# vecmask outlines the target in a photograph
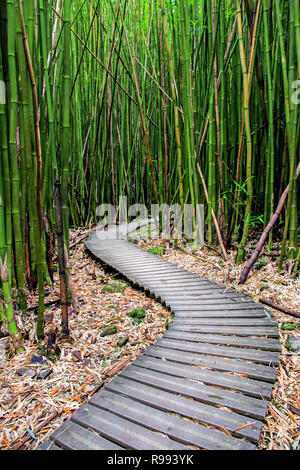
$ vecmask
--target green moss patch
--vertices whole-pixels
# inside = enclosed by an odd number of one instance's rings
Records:
[[[138,324],[142,323],[146,316],[146,314],[145,310],[141,308],[137,308],[128,313],[127,316],[133,319],[134,323]]]
[[[101,292],[106,293],[119,293],[124,294],[124,287],[121,283],[117,282],[112,282],[114,283],[111,283],[104,285]]]

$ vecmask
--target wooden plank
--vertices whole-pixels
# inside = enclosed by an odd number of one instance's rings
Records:
[[[233,375],[229,373],[221,372],[203,368],[196,367],[191,365],[181,364],[170,360],[166,361],[159,358],[149,356],[143,355],[138,357],[134,363],[135,366],[141,367],[161,372],[168,375],[194,380],[200,381],[208,385],[223,387],[229,390],[235,390],[254,397],[270,399],[271,395],[272,385],[269,383],[256,380],[243,376]]]
[[[216,310],[206,311],[208,310],[202,311],[183,311],[175,309],[171,311],[176,314],[176,321],[180,318],[189,318],[193,319],[194,318],[266,318],[265,314],[263,310],[236,310],[230,311]],[[165,305],[170,309],[170,306],[167,302]]]
[[[200,280],[200,278],[186,278],[185,276],[185,278],[181,280],[175,279],[168,279],[164,280],[163,285],[160,279],[157,279],[153,280],[153,285],[160,286],[164,285],[163,286],[164,288],[173,287],[177,287],[177,286],[182,288],[189,287],[196,289],[198,288],[196,287],[207,287],[210,285],[205,281]],[[145,283],[147,281],[149,284],[149,279],[145,279]]]
[[[198,305],[215,304],[223,304],[242,305],[246,305],[250,308],[257,308],[262,309],[262,307],[257,304],[253,302],[244,300],[238,297],[234,298],[233,296],[229,297],[223,294],[214,293],[208,294],[204,291],[201,296],[189,297],[191,296],[179,297],[180,298],[171,295],[165,298],[170,302],[172,302],[177,305],[181,305],[179,304],[190,306]]]
[[[201,302],[203,300],[214,299],[219,298],[224,299],[228,299],[234,302],[238,300],[241,301],[241,296],[235,296],[232,294],[225,294],[216,290],[204,290],[200,293],[195,292],[189,293],[183,290],[181,293],[175,292],[171,294],[164,294],[165,301],[189,301],[196,300]]]
[[[164,303],[168,305],[172,305],[174,309],[182,311],[197,311],[203,309],[205,309],[207,305],[213,305],[217,311],[221,309],[233,311],[239,309],[241,310],[258,311],[264,314],[265,318],[267,316],[263,308],[256,307],[257,305],[248,303],[240,302],[240,299],[227,298],[219,294],[207,294],[200,298],[196,298],[193,303],[188,297],[181,299],[176,299],[171,297],[165,297],[164,295],[159,297]],[[247,305],[247,307],[243,307],[243,305]],[[226,308],[228,304],[229,308]]]
[[[166,283],[171,284],[175,284],[182,283],[186,284],[190,281],[193,285],[195,283],[200,286],[205,286],[209,285],[205,282],[207,281],[202,281],[195,275],[187,275],[187,274],[183,272],[171,273],[173,272],[169,273],[167,273],[162,275],[160,274],[154,275],[153,278],[150,274],[144,273],[143,278],[146,281],[151,280],[156,281],[160,281],[163,279]]]
[[[150,268],[156,267],[160,268],[169,269],[169,268],[165,266],[165,263],[157,261],[157,260],[148,259],[144,257],[137,257],[133,258],[131,255],[126,261],[120,261],[119,257],[117,256],[110,256],[105,256],[111,260],[111,261],[119,264],[121,268],[125,268],[129,266],[133,265],[139,270],[146,266]]]
[[[169,283],[165,280],[159,280],[161,281],[154,280],[148,279],[150,280],[139,280],[139,282],[143,283],[144,288],[147,289],[153,293],[159,292],[159,289],[173,287],[174,287],[175,290],[184,289],[187,287],[190,287],[197,288],[199,285],[198,281],[190,280],[192,281],[184,281],[180,282],[176,281],[170,282]]]
[[[204,308],[200,310],[193,310],[195,309],[187,310],[177,309],[176,307],[172,308],[173,313],[175,313],[178,317],[189,318],[187,317],[195,318],[200,317],[198,318],[205,317],[222,317],[241,318],[245,317],[249,318],[254,317],[268,318],[272,321],[272,317],[269,318],[264,311],[260,309],[240,309],[230,310],[217,308],[215,309],[207,309],[205,305]],[[276,323],[273,324],[276,326]]]
[[[211,325],[238,326],[243,328],[249,326],[254,326],[252,327],[261,326],[268,328],[274,328],[274,322],[272,322],[268,319],[264,318],[206,318],[204,317],[194,318],[178,317],[176,320],[176,324],[179,326],[183,324],[186,325],[193,325],[197,326],[202,325]]]
[[[135,272],[139,274],[142,273],[142,274],[147,273],[156,272],[154,271],[158,270],[163,273],[169,273],[167,274],[176,273],[180,273],[189,275],[194,273],[192,273],[183,269],[181,269],[175,266],[167,266],[163,263],[164,264],[155,262],[157,263],[151,262],[153,263],[146,262],[144,259],[144,263],[138,264],[133,260],[131,260],[130,265],[131,266],[129,267],[134,266]],[[128,267],[128,261],[126,266],[126,263],[121,264],[122,268],[123,267]]]
[[[151,294],[152,293],[158,297],[164,298],[165,293],[166,294],[167,290],[169,294],[173,292],[175,292],[179,294],[184,291],[188,292],[189,291],[194,291],[199,290],[208,292],[213,293],[210,288],[205,285],[206,284],[202,285],[203,289],[197,283],[196,288],[194,283],[190,284],[182,284],[178,285],[178,283],[174,286],[168,285],[170,286],[167,286],[161,283],[150,284],[150,281],[146,281],[144,280],[143,282],[145,290],[147,288],[151,290]]]
[[[134,252],[130,251],[128,252],[124,248],[120,250],[113,249],[111,252],[105,251],[105,255],[110,257],[112,260],[116,260],[122,264],[130,264],[131,261],[136,262],[152,263],[159,264],[162,266],[168,265],[166,261],[150,253],[144,252]],[[170,263],[173,266],[177,266]]]
[[[223,390],[208,386],[198,382],[196,383],[188,380],[184,381],[180,378],[167,376],[161,372],[149,371],[133,365],[120,372],[119,376],[127,378],[137,382],[152,386],[169,392],[186,396],[207,404],[227,407],[238,413],[258,419],[262,419],[266,416],[267,404],[261,400],[238,393]]]
[[[193,284],[190,286],[182,286],[176,287],[172,286],[166,287],[167,286],[156,287],[156,291],[163,295],[169,296],[173,294],[174,293],[180,295],[180,294],[193,295],[201,294],[207,292],[213,294],[214,292],[219,293],[223,293],[223,292],[222,288],[213,286],[209,284],[205,283],[207,281],[203,281],[203,284],[198,284],[200,285],[196,286]]]
[[[171,327],[164,333],[164,338],[182,339],[184,341],[201,342],[224,345],[230,346],[230,345],[242,347],[246,347],[259,349],[265,351],[272,351],[281,352],[282,348],[279,340],[258,338],[259,339],[248,337],[238,337],[227,335],[221,335],[203,334],[191,332],[184,332],[175,330]]]
[[[195,279],[197,278],[186,274],[185,272],[177,271],[164,270],[160,268],[156,268],[152,270],[148,270],[147,265],[141,271],[137,271],[133,263],[130,268],[126,268],[126,272],[130,273],[131,270],[132,274],[133,272],[136,279],[142,279],[146,281],[150,279],[157,280],[163,279],[169,281],[167,280],[172,280],[176,279],[180,280],[191,279]],[[125,273],[125,268],[124,271]]]
[[[168,266],[160,268],[158,273],[153,273],[154,278],[158,278],[162,273],[164,276],[168,276],[171,280],[174,276],[181,276],[186,278],[187,279],[196,279],[200,280],[198,275],[185,270],[174,267],[175,268],[171,268]],[[152,274],[150,270],[148,274],[148,272],[147,264],[144,269],[145,270],[135,271],[136,275],[141,275],[149,277]],[[135,269],[134,262],[133,264],[133,268]]]
[[[95,396],[92,400],[93,404],[101,408],[119,415],[124,418],[149,428],[157,432],[161,432],[178,441],[198,447],[202,449],[213,450],[252,450],[256,447],[249,442],[228,436],[222,432],[202,426],[193,422],[189,422],[177,416],[166,413],[143,404],[126,397],[105,390],[100,394]]]
[[[122,450],[122,448],[116,444],[100,436],[94,432],[71,421],[72,420],[67,420],[53,433],[51,437],[57,444],[65,449],[70,450]]]
[[[263,365],[250,363],[239,360],[229,359],[213,356],[201,354],[195,354],[181,351],[180,354],[172,349],[161,347],[155,345],[146,350],[144,354],[148,356],[163,358],[184,364],[192,364],[198,366],[207,367],[216,370],[232,372],[248,375],[248,377],[273,383],[275,380],[275,368]]]
[[[177,413],[188,418],[200,420],[201,422],[227,429],[235,436],[249,439],[253,442],[258,442],[261,426],[260,422],[251,418],[243,416],[231,411],[208,405],[192,400],[142,384],[118,377],[106,385],[106,389],[118,393],[126,395],[148,405],[171,412]],[[254,423],[250,426],[240,429],[239,428],[250,423]]]
[[[72,421],[84,426],[91,428],[104,437],[109,439],[127,449],[136,450],[188,450],[187,446],[170,439],[167,436],[159,435],[143,427],[106,411],[94,406],[90,402],[81,407],[72,417]]]
[[[47,439],[41,443],[38,447],[37,449],[39,452],[39,450],[43,451],[50,450],[63,450],[61,447],[57,446],[54,442],[49,439]]]
[[[121,272],[126,275],[133,275],[136,281],[143,281],[145,284],[151,282],[151,285],[155,283],[177,284],[180,283],[181,285],[189,282],[196,283],[201,286],[201,280],[199,283],[199,279],[188,276],[184,273],[162,273],[158,272],[157,274],[148,274],[146,268],[143,273],[136,273],[133,265],[132,267],[124,269],[120,269]]]
[[[179,300],[192,299],[201,301],[203,297],[204,298],[218,298],[219,296],[222,298],[231,298],[234,302],[239,301],[241,304],[241,297],[235,297],[231,294],[230,296],[223,293],[220,289],[209,287],[204,287],[200,289],[186,289],[183,287],[178,289],[168,288],[156,288],[152,291],[157,294],[157,296],[162,298],[168,301],[173,300]],[[259,306],[262,310],[266,310],[263,306]],[[257,303],[253,305],[258,305]]]
[[[172,308],[183,311],[204,310],[212,310],[216,309],[217,310],[221,308],[228,311],[240,309],[251,310],[261,310],[261,306],[245,302],[241,303],[237,302],[233,303],[227,303],[219,300],[215,303],[210,302],[212,301],[202,302],[198,301],[189,303],[190,302],[182,303],[172,303]]]
[[[231,346],[220,346],[207,344],[202,342],[194,343],[180,339],[172,339],[164,337],[155,342],[155,346],[164,347],[172,349],[200,354],[208,354],[213,356],[217,356],[241,359],[243,360],[252,361],[259,364],[270,365],[279,365],[279,358],[277,353],[265,351],[262,355],[261,350],[244,348],[238,348]]]
[[[275,328],[253,327],[241,327],[231,326],[229,327],[225,326],[203,325],[197,326],[180,324],[180,326],[177,322],[172,325],[172,328],[181,331],[201,333],[226,334],[230,334],[234,336],[262,336],[266,338],[278,338],[279,336],[278,329],[274,327]]]

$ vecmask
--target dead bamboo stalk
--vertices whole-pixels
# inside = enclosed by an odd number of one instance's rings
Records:
[[[293,317],[300,318],[300,312],[297,312],[284,307],[280,306],[279,305],[262,298],[260,298],[259,301],[260,302],[267,305],[271,307],[288,315],[295,316]]]
[[[277,207],[268,224],[261,236],[257,246],[252,255],[249,261],[244,269],[241,274],[239,282],[239,285],[243,284],[246,280],[250,271],[259,255],[268,237],[270,231],[277,221],[281,212],[283,208],[289,192],[289,185],[288,185],[282,195],[277,206]],[[296,180],[299,176],[300,172],[300,161],[297,168]]]

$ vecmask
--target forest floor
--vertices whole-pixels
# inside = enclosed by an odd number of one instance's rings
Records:
[[[172,314],[159,303],[145,295],[142,291],[134,289],[119,277],[106,270],[85,251],[82,238],[89,231],[72,230],[70,243],[71,249],[70,263],[74,293],[78,304],[77,310],[71,308],[69,322],[72,341],[67,343],[60,336],[60,309],[58,303],[50,304],[45,313],[45,340],[38,343],[35,337],[36,313],[32,311],[17,317],[18,324],[25,337],[23,353],[9,358],[5,352],[6,338],[0,339],[0,449],[22,449],[33,450],[100,388],[125,366],[131,362],[161,335],[172,321]],[[157,248],[163,258],[223,285],[233,287],[257,301],[261,296],[288,308],[299,311],[300,282],[277,272],[277,259],[262,255],[257,264],[257,268],[251,272],[245,285],[236,286],[243,266],[234,264],[235,252],[230,253],[230,260],[225,263],[216,251],[207,248],[191,252],[168,243],[162,245],[161,240],[142,241],[139,233],[130,236],[131,241],[146,249]],[[283,347],[277,378],[260,442],[260,449],[281,450],[300,449],[300,355],[288,351],[285,346],[287,338],[292,335],[300,340],[300,322],[271,308],[280,326],[280,339]],[[47,342],[47,334],[57,331],[56,352],[49,358],[44,355]],[[58,273],[55,273],[54,286],[47,289],[46,303],[55,302],[59,295]],[[141,323],[137,324],[127,315],[135,308],[143,308],[147,315]],[[104,328],[115,325],[117,333],[101,337]],[[37,295],[29,295],[28,307],[37,306]],[[112,283],[120,293],[103,292]],[[291,323],[292,332],[281,328],[287,323]],[[249,254],[253,250],[255,243],[247,247]],[[124,340],[125,344],[121,346],[116,343]]]

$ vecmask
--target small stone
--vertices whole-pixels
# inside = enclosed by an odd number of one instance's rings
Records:
[[[30,362],[33,364],[39,364],[43,365],[47,363],[46,358],[43,356],[33,356]]]
[[[300,351],[300,339],[298,339],[295,337],[290,335],[287,340],[286,345],[287,349],[292,352],[299,353]]]
[[[73,361],[77,362],[80,361],[82,362],[83,360],[82,356],[80,351],[73,351],[72,356]]]
[[[124,346],[128,341],[128,337],[120,337],[117,342],[117,346],[120,347]]]
[[[17,372],[18,375],[22,377],[34,378],[36,376],[36,372],[33,369],[29,368],[22,368],[24,369],[19,369]]]
[[[52,372],[52,369],[48,369],[46,370],[41,372],[37,375],[37,379],[41,380],[44,379],[48,378]]]
[[[103,337],[110,335],[116,334],[117,330],[116,326],[110,326],[105,328],[104,328],[101,333],[100,336]]]

